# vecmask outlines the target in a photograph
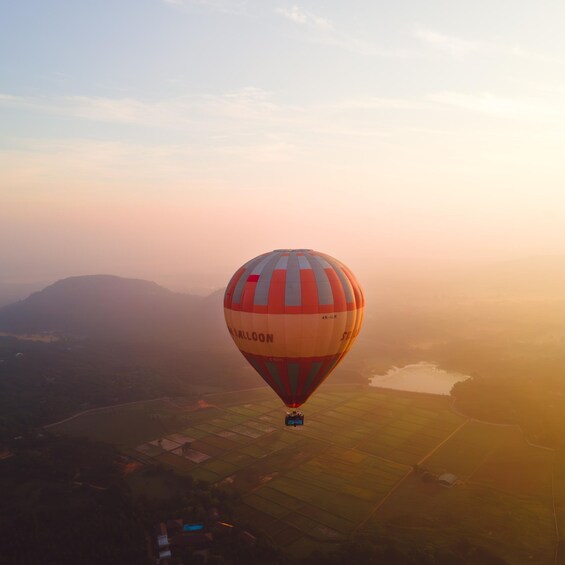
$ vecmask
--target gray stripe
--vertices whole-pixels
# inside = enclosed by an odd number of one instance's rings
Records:
[[[278,369],[275,363],[271,362],[265,362],[265,365],[270,375],[273,379],[273,381],[277,384],[279,388],[280,394],[285,395],[286,393],[278,372]]]
[[[345,294],[346,302],[349,303],[354,303],[355,301],[351,284],[348,278],[342,270],[340,266],[337,262],[331,262],[332,267],[338,276],[342,285]]]
[[[252,357],[247,358],[246,356],[246,358],[256,371],[261,375],[262,375],[262,367],[260,366],[258,361]]]
[[[318,295],[318,305],[330,305],[334,304],[332,289],[326,273],[323,268],[323,264],[319,261],[319,257],[313,255],[309,255],[308,259],[313,269],[317,287]]]
[[[260,263],[264,259],[265,255],[260,255],[262,256],[257,257],[246,264],[246,269],[238,281],[234,290],[233,295],[232,303],[236,304],[240,304],[244,288],[246,283],[249,276],[252,272],[254,267]]]
[[[302,255],[299,256],[297,256],[300,270],[301,269],[311,269],[311,266],[306,256]]]
[[[295,252],[291,252],[289,256],[288,265],[286,276],[285,299],[285,306],[301,306],[301,287],[300,274],[297,256]]]
[[[248,358],[249,363],[250,363],[257,372],[269,386],[272,386],[272,382],[265,373],[264,369],[263,368],[256,359],[252,358]]]
[[[300,365],[297,363],[289,363],[287,367],[288,371],[288,377],[291,390],[291,393],[294,397],[297,393],[298,383],[299,379]]]
[[[323,257],[319,255],[312,255],[310,256],[315,257],[322,266],[325,269],[329,268],[333,268],[327,260]]]
[[[341,357],[337,356],[326,369],[326,375],[328,375],[336,366],[340,360]]]
[[[311,382],[310,387],[309,394],[312,394],[320,385],[326,378],[330,373],[337,363],[337,359],[334,363],[333,361],[332,364],[324,369],[324,371],[321,371],[317,374],[315,379]]]
[[[276,269],[286,270],[288,265],[288,255],[282,255],[280,258],[278,263],[277,264]]]
[[[271,254],[269,254],[263,258],[263,260],[254,266],[252,271],[251,274],[256,274],[260,275],[262,272],[265,266],[269,262]]]
[[[308,394],[308,391],[315,377],[318,373],[322,365],[323,361],[319,361],[311,363],[310,370],[303,388],[302,394]]]
[[[268,305],[269,291],[273,272],[279,260],[281,253],[279,252],[274,252],[269,255],[269,260],[262,271],[256,287],[254,298],[254,305],[263,306]]]

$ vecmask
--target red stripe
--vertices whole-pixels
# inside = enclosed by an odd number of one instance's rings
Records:
[[[290,314],[299,315],[304,313],[301,306],[285,307],[276,302],[274,304],[270,301],[267,306],[257,305],[253,305],[252,309],[247,309],[241,304],[233,304],[226,306],[228,308],[233,311],[241,311],[265,314]],[[338,310],[332,305],[319,305],[314,313],[327,314],[337,313],[355,309],[355,305],[351,302],[347,307],[342,310]]]
[[[264,358],[257,356],[253,356],[242,352],[251,365],[256,369],[259,374],[263,379],[267,385],[275,391],[280,398],[280,395],[276,381],[272,378],[264,362]],[[258,367],[258,369],[250,362],[252,357]]]
[[[284,311],[285,314],[302,314],[302,306],[285,306]]]
[[[259,373],[264,380],[275,392],[288,407],[297,407],[304,403],[318,387],[322,384],[339,362],[341,356],[337,355],[317,357],[299,358],[287,358],[261,356],[245,353],[244,356],[249,360],[253,360],[256,366],[260,369]],[[287,371],[288,363],[296,363],[300,364],[299,380],[296,394],[291,394],[290,384]],[[266,362],[274,363],[277,367],[278,373],[284,388],[284,392],[282,394],[274,378],[272,378],[266,366]],[[306,390],[304,388],[313,363],[322,361],[322,365]]]
[[[337,356],[333,355],[335,356],[326,357],[317,373],[311,382],[307,390],[303,391],[303,394],[308,398],[318,387],[325,379],[329,374],[329,367],[334,363]]]
[[[247,279],[247,282],[257,282],[259,279],[260,274],[251,274],[253,275],[249,275]]]
[[[286,270],[280,269],[275,269],[272,274],[269,290],[268,303],[268,314],[283,314],[285,311],[285,299],[286,277]]]
[[[252,282],[247,282],[244,287],[243,292],[241,303],[241,307],[242,311],[251,312],[253,311],[253,306],[255,290],[257,285],[256,281]]]
[[[300,269],[301,291],[302,313],[307,314],[319,313],[318,292],[314,272],[312,269]]]

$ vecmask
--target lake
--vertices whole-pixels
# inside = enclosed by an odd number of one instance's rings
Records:
[[[400,368],[394,367],[388,371],[383,375],[375,375],[371,380],[370,385],[378,387],[399,390],[437,394],[444,395],[448,395],[452,387],[455,383],[468,379],[470,377],[461,373],[453,372],[449,372],[439,368],[435,364],[428,362],[418,362],[420,363],[407,365]]]

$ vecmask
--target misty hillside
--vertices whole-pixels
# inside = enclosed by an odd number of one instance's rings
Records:
[[[504,339],[548,339],[561,334],[565,318],[565,257],[539,257],[528,259],[487,264],[433,265],[404,264],[398,268],[383,269],[376,279],[363,281],[367,304],[363,331],[352,354],[352,359],[375,354],[379,348],[404,348],[432,341],[443,342],[489,336]],[[223,289],[205,297],[171,291],[153,282],[107,275],[67,277],[20,301],[0,308],[0,331],[20,333],[55,332],[69,336],[117,340],[165,342],[191,348],[232,347],[223,319],[222,306]]]
[[[173,292],[150,281],[124,278],[110,275],[72,277],[58,281],[25,299],[0,309],[0,331],[22,333],[55,332],[65,336],[143,341],[148,340],[175,342],[191,347],[201,347],[222,345],[227,336],[224,327],[222,308],[222,291],[203,297]]]
[[[0,308],[4,306],[23,299],[30,295],[30,294],[39,290],[45,286],[45,284],[35,283],[14,283],[0,282]]]

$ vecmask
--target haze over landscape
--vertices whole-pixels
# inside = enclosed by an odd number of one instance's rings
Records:
[[[155,0],[79,3],[68,0],[19,0],[3,7],[0,23],[0,291],[0,558],[18,564],[254,564],[557,565],[565,563],[565,165],[562,155],[565,130],[565,5],[552,2],[376,2],[220,0]],[[317,337],[299,327],[292,314],[316,316],[312,329],[344,315],[353,348],[320,353],[289,370],[272,350],[261,380],[257,342],[247,352],[237,340],[265,341],[274,328],[300,328],[295,347]],[[284,425],[285,406],[270,388],[282,373],[293,393],[340,362],[304,405],[305,424],[297,429]],[[263,333],[243,328],[244,314],[284,316]],[[270,264],[256,261],[244,277],[240,267],[253,257],[278,249]],[[246,284],[253,299],[239,303]]]

